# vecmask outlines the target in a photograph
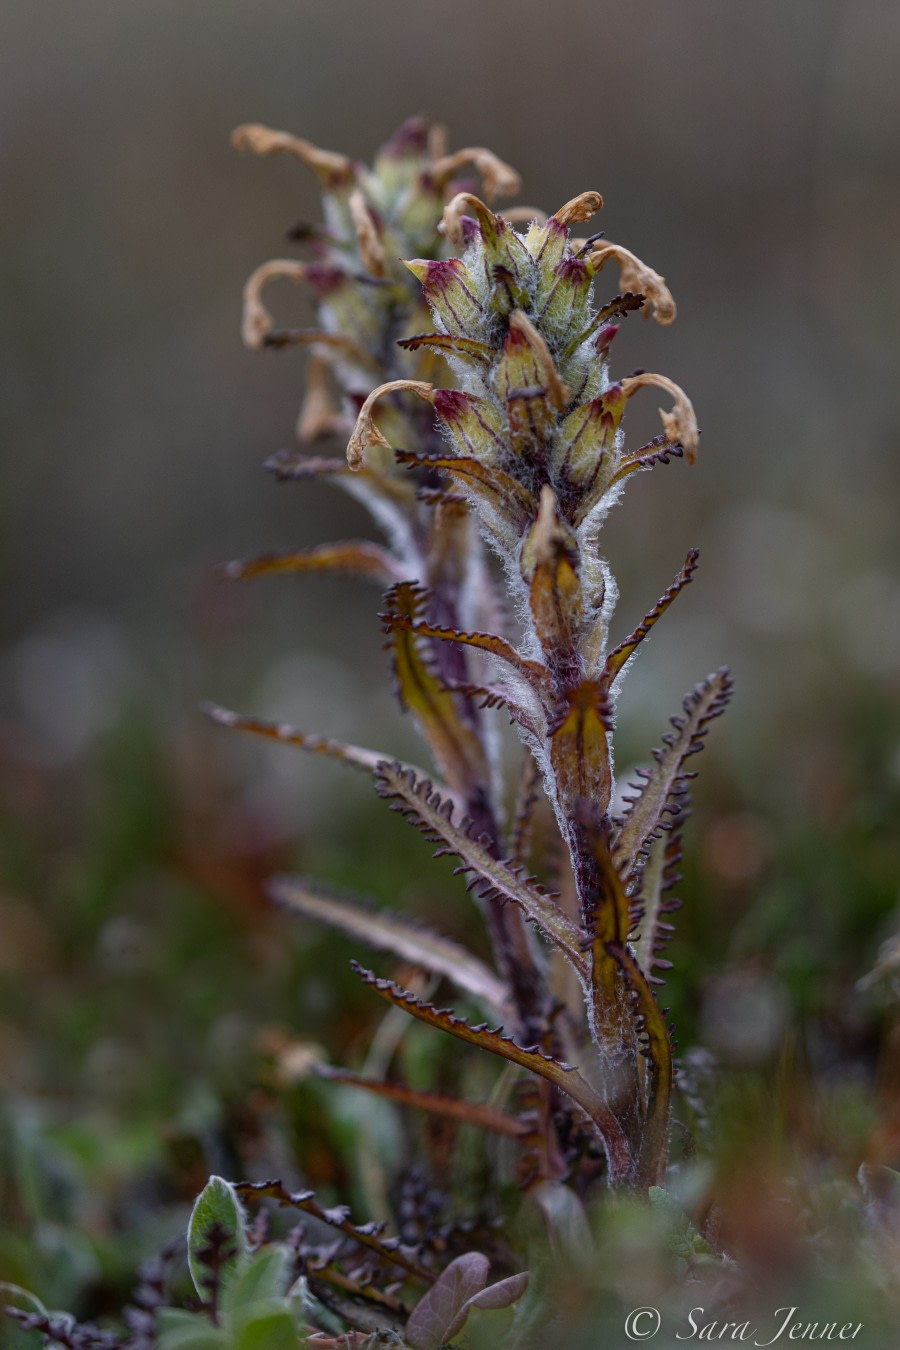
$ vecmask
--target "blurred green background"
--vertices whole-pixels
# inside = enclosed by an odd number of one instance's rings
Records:
[[[669,582],[690,544],[702,548],[702,571],[637,664],[622,700],[619,766],[641,761],[694,679],[726,660],[736,674],[736,700],[705,753],[669,996],[699,1082],[711,1060],[766,1075],[809,1074],[826,1102],[803,1146],[851,1175],[861,1158],[900,1162],[900,1061],[889,980],[857,987],[898,920],[900,765],[900,533],[897,528],[900,322],[900,10],[892,0],[527,0],[439,5],[423,0],[15,0],[5,8],[0,59],[2,458],[0,465],[0,1057],[3,1073],[0,1275],[39,1285],[50,1300],[103,1308],[140,1254],[171,1233],[206,1172],[307,1175],[336,1192],[353,1185],[331,1145],[352,1099],[279,1083],[272,1061],[291,1036],[314,1039],[355,1063],[365,1054],[370,1000],[344,972],[351,947],[266,911],[260,881],[274,869],[294,866],[422,912],[478,942],[460,887],[422,868],[428,852],[354,778],[210,728],[196,710],[204,697],[403,753],[411,743],[386,682],[375,592],[349,582],[283,578],[231,588],[213,580],[214,564],[231,557],[352,534],[366,527],[361,512],[323,486],[274,485],[260,462],[290,439],[304,379],[300,352],[246,353],[239,341],[240,287],[258,261],[290,252],[285,229],[319,214],[314,181],[295,161],[240,158],[227,144],[234,124],[258,120],[367,159],[403,118],[419,111],[449,126],[452,147],[486,143],[523,173],[525,202],[551,209],[588,187],[604,192],[604,228],[666,275],[681,309],[674,329],[631,320],[616,342],[616,368],[663,370],[690,392],[704,432],[698,469],[675,464],[638,480],[607,526],[607,551],[620,582],[622,633]],[[657,430],[650,398],[629,417],[634,435]],[[415,1054],[445,1055],[413,1035]]]

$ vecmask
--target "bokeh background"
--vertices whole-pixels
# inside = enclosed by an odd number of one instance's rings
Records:
[[[23,1283],[35,1263],[60,1300],[101,1300],[128,1263],[112,1239],[125,1228],[149,1247],[209,1171],[297,1170],[292,1130],[326,1108],[298,1092],[284,1105],[258,1061],[294,1036],[330,1037],[349,1055],[364,1042],[365,998],[327,973],[346,964],[341,945],[267,914],[259,883],[273,869],[295,864],[395,903],[446,909],[443,926],[464,930],[451,882],[421,880],[422,850],[330,767],[224,736],[197,713],[204,697],[403,752],[411,738],[386,688],[375,593],[349,582],[288,578],[228,587],[213,577],[222,559],[357,533],[364,518],[324,486],[275,485],[260,463],[290,439],[302,388],[301,352],[246,353],[239,341],[240,286],[258,261],[289,252],[284,231],[319,214],[314,181],[295,161],[239,157],[228,145],[233,125],[258,120],[365,159],[412,112],[447,123],[452,145],[488,144],[523,173],[525,201],[551,209],[587,187],[604,192],[604,227],[668,277],[681,312],[670,330],[632,319],[617,340],[617,368],[663,370],[690,391],[704,432],[697,469],[676,463],[639,479],[609,522],[606,547],[621,584],[623,632],[668,583],[690,544],[701,547],[702,570],[636,666],[623,699],[620,763],[638,762],[696,678],[726,660],[736,675],[736,701],[705,754],[672,999],[695,1050],[765,1067],[791,1050],[838,1088],[826,1150],[897,1161],[897,1056],[881,986],[857,987],[897,922],[900,640],[900,381],[900,9],[893,0],[455,0],[13,0],[5,6],[0,61],[1,460],[0,465],[0,923],[0,1046],[5,1094],[2,1264]],[[323,1135],[304,1168],[338,1187],[343,1178]],[[655,434],[650,397],[631,427]]]

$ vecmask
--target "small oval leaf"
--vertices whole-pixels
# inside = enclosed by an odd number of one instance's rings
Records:
[[[224,1277],[233,1272],[247,1253],[248,1245],[245,1214],[234,1188],[221,1177],[212,1176],[195,1203],[188,1226],[188,1253],[190,1273],[197,1292],[206,1302],[214,1300]]]

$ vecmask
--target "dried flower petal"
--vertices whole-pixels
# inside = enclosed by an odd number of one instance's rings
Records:
[[[433,386],[426,382],[404,379],[392,381],[379,385],[368,395],[359,412],[356,424],[347,447],[347,459],[349,467],[355,471],[363,467],[365,460],[365,449],[372,444],[380,445],[389,450],[393,448],[379,430],[374,421],[372,411],[376,402],[387,393],[406,391],[413,393],[423,401],[431,403],[433,399]]]
[[[622,291],[628,290],[643,293],[653,305],[655,318],[662,326],[673,322],[676,316],[676,305],[663,277],[622,246],[605,241],[588,255],[595,272],[599,272],[607,260],[612,256],[619,264]]]
[[[438,159],[431,167],[431,175],[438,187],[443,187],[459,170],[468,165],[473,165],[481,175],[486,196],[491,199],[499,195],[512,196],[521,192],[521,179],[518,173],[491,151],[482,147],[468,147]]]
[[[260,124],[244,124],[237,127],[232,134],[232,145],[239,150],[248,150],[261,156],[281,152],[295,155],[314,171],[321,180],[330,185],[351,182],[357,176],[354,162],[348,156],[320,149],[310,142],[286,132],[272,129]]]
[[[307,281],[309,270],[307,265],[295,260],[273,259],[257,267],[246,282],[243,294],[242,338],[246,346],[259,350],[264,344],[265,337],[274,327],[273,317],[261,300],[262,289],[272,278],[283,277],[296,282]]]
[[[317,352],[311,357],[307,369],[305,394],[296,425],[297,438],[302,443],[308,443],[329,435],[342,433],[349,430],[348,421],[336,406],[333,400],[328,375],[329,363]]]
[[[553,214],[553,218],[561,227],[568,228],[572,225],[589,219],[603,208],[603,198],[597,191],[586,191],[573,198]]]
[[[348,203],[359,247],[361,259],[369,274],[379,278],[385,276],[385,252],[379,233],[364,195],[360,189],[356,189],[350,196]]]
[[[669,439],[680,442],[683,446],[685,457],[689,463],[695,463],[699,444],[699,429],[692,403],[682,389],[666,376],[645,372],[623,379],[621,383],[627,399],[640,387],[658,387],[671,394],[674,401],[674,408],[670,413],[660,408],[660,415],[665,432]]]

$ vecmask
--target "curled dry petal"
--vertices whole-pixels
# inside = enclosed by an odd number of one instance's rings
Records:
[[[248,150],[261,156],[281,152],[292,154],[299,158],[321,178],[332,182],[336,180],[348,181],[356,175],[353,160],[345,155],[323,150],[310,142],[286,132],[275,130],[260,124],[243,124],[234,130],[231,137],[232,145],[238,150]]]
[[[390,450],[390,444],[375,424],[373,416],[373,407],[379,399],[389,393],[407,391],[413,393],[422,400],[429,403],[433,402],[433,387],[430,383],[406,379],[401,379],[379,385],[368,395],[358,415],[356,424],[347,447],[347,461],[351,470],[357,471],[364,466],[366,447],[371,444],[380,445]]]
[[[328,374],[328,362],[319,353],[314,353],[308,364],[306,391],[296,425],[297,438],[302,443],[308,443],[328,435],[344,433],[349,429],[349,419],[345,418],[333,400]]]
[[[573,224],[588,220],[603,207],[603,198],[598,192],[588,191],[580,194],[566,203],[559,210],[555,212],[553,217],[560,226],[568,228]]]
[[[381,278],[385,275],[385,255],[383,245],[376,226],[362,191],[357,189],[350,195],[348,204],[357,238],[361,259],[370,276]]]
[[[597,273],[611,256],[619,263],[622,289],[643,293],[652,304],[655,317],[660,324],[666,325],[674,321],[676,314],[676,305],[663,277],[643,262],[628,249],[610,242],[603,242],[589,254],[589,259]]]
[[[491,199],[499,195],[512,196],[521,192],[521,179],[519,174],[491,151],[482,147],[468,147],[437,159],[431,166],[431,176],[439,187],[443,187],[459,169],[472,164],[481,175],[486,196]]]
[[[667,438],[683,445],[685,457],[689,463],[695,463],[699,444],[699,430],[693,405],[682,389],[666,376],[645,372],[640,374],[622,379],[621,384],[627,399],[640,387],[657,387],[671,394],[675,405],[670,413],[660,408],[660,415]]]
[[[447,237],[455,247],[462,248],[465,242],[462,221],[463,216],[469,215],[477,219],[481,225],[489,228],[497,223],[494,214],[486,204],[473,194],[466,192],[459,192],[445,206],[441,224]]]
[[[563,412],[570,398],[570,390],[561,378],[556,368],[544,337],[527,317],[522,310],[515,310],[510,316],[509,327],[523,335],[532,349],[545,384],[548,400],[558,412]]]
[[[245,284],[243,295],[242,337],[245,345],[255,350],[262,347],[265,337],[273,328],[272,315],[262,302],[261,293],[264,286],[273,278],[282,277],[298,282],[307,280],[308,268],[304,263],[295,260],[273,259],[256,268]]]

